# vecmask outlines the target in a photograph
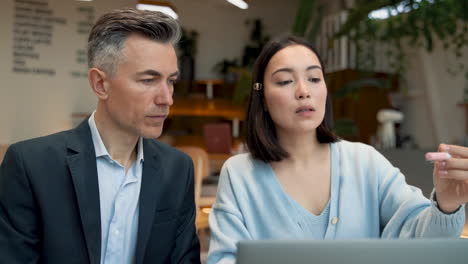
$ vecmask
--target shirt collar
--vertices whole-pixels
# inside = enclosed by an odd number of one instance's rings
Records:
[[[106,148],[103,142],[99,132],[97,128],[94,116],[96,111],[94,111],[88,120],[88,123],[90,127],[91,133],[96,155],[96,159],[98,157],[107,157],[111,158],[111,157]],[[143,150],[143,141],[142,137],[139,137],[137,149],[137,161],[141,161],[140,162],[144,161]]]
[[[142,162],[144,161],[143,148],[143,138],[141,137],[139,137],[137,151],[138,151],[137,154],[137,161]]]

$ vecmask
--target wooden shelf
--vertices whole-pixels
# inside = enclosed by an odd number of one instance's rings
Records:
[[[216,117],[221,117],[230,120],[237,119],[242,121],[244,119],[245,111],[245,105],[236,105],[231,102],[231,100],[223,99],[210,99],[194,97],[185,97],[183,98],[175,98],[174,103],[170,108],[169,117],[180,116],[193,116]],[[80,118],[84,119],[92,113],[72,113],[72,118]]]
[[[173,104],[170,109],[169,118],[176,118],[180,116],[199,117],[217,117],[232,121],[233,128],[239,130],[239,121],[244,120],[245,110],[245,106],[232,104],[231,100],[223,99],[209,99],[197,97],[185,97],[183,98],[175,98]],[[174,146],[195,146],[200,147],[206,150],[204,138],[202,135],[171,135],[170,130],[164,129],[163,135],[158,139],[160,140]],[[214,153],[209,153],[211,164],[211,171],[219,171],[225,160],[232,155],[229,153],[222,154]],[[91,113],[72,113],[72,118],[76,120],[80,119],[81,120],[89,116]],[[241,142],[238,138],[233,138],[233,149],[237,148]]]
[[[236,105],[232,104],[231,100],[223,99],[189,98],[191,97],[185,98],[175,98],[173,106],[171,106],[170,110],[169,117],[176,116],[193,116],[216,117],[221,117],[230,120],[236,119],[240,120],[244,120],[245,110],[245,106],[241,105]]]
[[[194,135],[190,135],[176,136],[172,135],[164,134],[163,138],[164,137],[166,138],[166,142],[174,146],[194,146],[202,148],[206,150],[206,148],[203,136]],[[234,138],[233,141],[232,149],[237,149],[242,142],[239,138]],[[215,153],[211,153],[214,157],[226,155],[231,155],[222,153],[221,154]]]

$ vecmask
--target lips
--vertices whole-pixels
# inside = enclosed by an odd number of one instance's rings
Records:
[[[150,115],[146,116],[149,118],[153,118],[155,119],[160,118],[158,119],[166,118],[167,116],[167,114],[161,114],[159,115]]]
[[[296,113],[311,112],[316,110],[311,106],[302,106],[298,108],[297,108],[295,112]]]

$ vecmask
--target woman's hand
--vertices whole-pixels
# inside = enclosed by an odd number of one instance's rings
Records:
[[[451,213],[455,211],[463,204],[468,202],[468,148],[460,146],[454,145],[440,144],[438,150],[441,152],[447,152],[452,156],[450,159],[442,161],[436,161],[433,172],[433,180],[436,192],[436,196],[439,209],[446,213]]]

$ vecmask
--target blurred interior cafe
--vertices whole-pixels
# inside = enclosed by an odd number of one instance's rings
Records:
[[[199,208],[196,223],[205,255],[209,241],[208,215],[215,199],[220,170],[229,157],[246,151],[244,140],[246,102],[251,90],[252,66],[264,44],[276,36],[290,32],[310,40],[318,50],[325,64],[327,89],[332,98],[333,129],[340,138],[371,144],[405,174],[408,183],[417,186],[428,197],[432,189],[432,164],[424,160],[424,153],[436,150],[439,143],[455,144],[468,146],[468,34],[466,13],[449,12],[456,1],[406,0],[363,1],[365,0],[179,0],[162,1],[140,0],[4,0],[0,4],[0,26],[2,34],[0,45],[0,123],[0,162],[8,145],[15,142],[73,128],[94,111],[97,101],[88,84],[86,49],[88,33],[96,19],[109,10],[126,7],[159,10],[176,18],[182,26],[183,36],[177,48],[180,76],[174,91],[174,102],[159,140],[176,147],[190,155],[194,161],[196,203]],[[33,20],[38,17],[36,32],[32,34]],[[38,2],[43,8],[39,11],[34,8]],[[468,237],[468,224],[462,236]],[[440,9],[428,13],[429,8]]]

